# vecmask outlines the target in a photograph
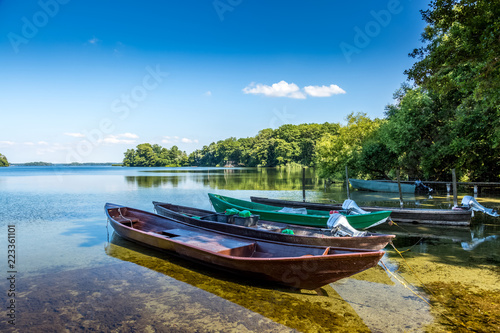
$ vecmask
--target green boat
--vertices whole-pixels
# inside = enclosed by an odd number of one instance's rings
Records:
[[[292,208],[271,206],[233,198],[216,194],[209,193],[208,195],[213,206],[217,212],[224,212],[228,209],[249,210],[252,214],[259,215],[261,220],[265,220],[293,224],[317,227],[326,228],[330,215],[328,211],[324,211],[301,208]],[[380,211],[363,214],[350,214],[346,211],[338,211],[344,215],[351,226],[356,229],[366,229],[385,222],[391,213],[391,211]]]

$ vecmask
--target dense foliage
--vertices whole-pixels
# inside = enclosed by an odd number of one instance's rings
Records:
[[[422,35],[423,47],[414,50],[410,55],[418,60],[406,73],[413,86],[406,83],[395,93],[395,103],[386,107],[386,120],[377,128],[368,129],[368,138],[354,144],[337,137],[326,138],[332,147],[325,146],[321,153],[324,163],[320,163],[322,174],[334,177],[348,164],[352,175],[375,178],[393,176],[395,168],[399,168],[406,177],[449,181],[451,169],[455,168],[461,180],[482,181],[499,181],[500,174],[500,0],[489,1],[455,0],[432,0],[428,10],[422,11],[422,15],[428,25]],[[348,126],[347,130],[351,135],[360,136],[357,127]],[[340,153],[347,145],[347,152]]]
[[[500,1],[442,0],[433,0],[428,10],[421,12],[428,25],[421,37],[426,45],[413,51],[412,57],[419,59],[406,73],[418,86],[405,92],[400,104],[389,107],[388,117],[392,130],[407,126],[410,120],[420,133],[412,133],[409,141],[417,140],[417,144],[411,149],[417,158],[409,165],[412,170],[418,168],[421,174],[438,179],[442,177],[449,177],[449,168],[456,168],[464,179],[489,181],[497,181],[500,175]],[[407,147],[396,151],[400,155],[410,151]],[[409,119],[412,114],[415,118]]]
[[[8,167],[9,165],[9,163],[7,159],[4,155],[0,154],[0,167]]]
[[[156,144],[152,145],[148,143],[138,144],[135,150],[133,149],[129,149],[125,152],[125,156],[123,160],[123,166],[142,167],[146,167],[183,166],[187,165],[188,158],[186,153],[179,150],[177,146],[174,146],[170,149],[164,148]]]
[[[236,139],[234,137],[214,142],[200,150],[195,151],[189,155],[189,165],[198,166],[223,166],[227,165],[236,166],[266,166],[270,167],[293,164],[299,164],[309,166],[315,165],[316,144],[325,133],[336,134],[341,125],[333,123],[325,123],[319,124],[284,125],[274,130],[269,128],[262,130],[254,137]]]

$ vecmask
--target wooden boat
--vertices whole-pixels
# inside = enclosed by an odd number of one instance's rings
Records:
[[[329,212],[318,210],[308,209],[306,214],[294,213],[290,213],[288,209],[284,208],[242,200],[220,195],[209,193],[209,197],[214,208],[218,212],[223,212],[231,208],[235,208],[241,210],[248,210],[254,214],[259,215],[262,220],[309,226],[325,228],[329,217]],[[356,229],[366,229],[385,222],[391,213],[391,211],[384,211],[372,212],[368,214],[348,215],[348,212],[339,210],[340,213],[346,216],[347,220],[352,227]]]
[[[398,183],[387,181],[364,180],[354,179],[349,178],[349,183],[354,189],[370,191],[384,192],[399,193]],[[415,193],[416,189],[416,185],[412,184],[407,184],[401,183],[401,189],[402,193]]]
[[[302,244],[324,246],[356,248],[379,250],[383,248],[396,236],[392,235],[380,234],[365,232],[363,237],[338,237],[332,236],[332,230],[312,227],[293,225],[276,222],[259,220],[248,227],[243,218],[238,226],[237,222],[230,221],[229,216],[211,211],[189,207],[153,201],[155,211],[160,215],[178,220],[187,223],[203,227],[236,235],[295,244]],[[293,234],[283,233],[284,232],[293,232]]]
[[[106,203],[105,212],[110,223],[118,235],[128,240],[160,250],[170,251],[178,255],[200,263],[210,265],[234,273],[238,273],[256,278],[275,282],[289,287],[314,290],[330,283],[357,273],[377,265],[385,252],[371,250],[340,248],[282,243],[232,235],[188,224],[151,213],[127,207]]]
[[[417,223],[445,225],[465,226],[470,225],[472,214],[470,210],[460,208],[456,209],[429,209],[409,208],[389,207],[367,206],[360,206],[360,208],[366,211],[373,212],[391,210],[391,219],[396,222]],[[305,202],[284,200],[255,197],[251,197],[252,202],[279,207],[287,206],[288,207],[303,207],[307,209],[312,209],[324,211],[328,211],[341,209],[342,205],[338,204],[328,204]]]

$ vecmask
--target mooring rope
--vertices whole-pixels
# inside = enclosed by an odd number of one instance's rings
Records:
[[[126,220],[130,221],[130,227],[133,228],[133,221],[131,219],[127,218],[122,215],[121,209],[122,208],[118,207],[118,211],[121,217]]]
[[[387,267],[381,259],[380,261],[385,271],[393,277],[407,289],[411,291],[412,293],[431,307],[432,307],[445,318],[449,321],[456,326],[462,326],[468,330],[472,330],[468,326],[463,323],[460,319],[457,318],[458,324],[452,319],[420,295],[418,294],[411,288],[408,286],[410,285],[415,288],[412,284],[403,277],[400,277],[406,281],[406,283],[400,279],[393,273]],[[399,251],[394,245],[392,241],[390,241],[390,244],[403,260],[406,265],[410,270],[410,271],[427,291],[434,296],[436,300],[438,299],[437,295],[425,285],[408,263],[401,253],[403,253],[410,250],[411,248],[404,251]],[[415,243],[412,247],[416,245]]]

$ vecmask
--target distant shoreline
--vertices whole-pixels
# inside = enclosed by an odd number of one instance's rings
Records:
[[[95,163],[91,162],[87,163],[60,163],[38,162],[29,162],[27,163],[10,163],[10,166],[122,166],[122,164],[120,163]]]

